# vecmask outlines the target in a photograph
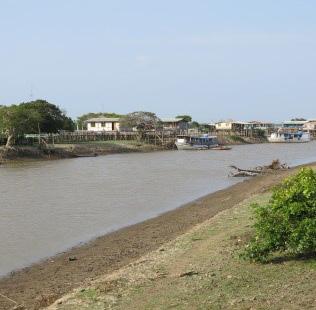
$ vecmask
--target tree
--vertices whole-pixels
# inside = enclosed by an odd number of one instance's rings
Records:
[[[190,124],[190,128],[194,128],[197,129],[201,126],[200,125],[198,122],[194,121]]]
[[[304,118],[298,117],[291,119],[291,121],[308,121]]]
[[[122,118],[123,116],[123,115],[115,113],[109,112],[99,112],[97,113],[88,113],[84,114],[77,118],[77,124],[80,129],[86,129],[86,125],[85,121],[91,118],[105,117],[108,118]]]
[[[135,128],[139,134],[139,138],[143,136],[143,134],[146,130],[150,130],[155,129],[159,126],[160,119],[154,114],[156,113],[141,111],[137,111],[128,114],[120,119],[120,128],[123,130],[132,130]]]
[[[298,174],[289,178],[273,191],[272,197],[269,203],[265,205],[253,205],[255,212],[255,236],[245,250],[243,256],[251,260],[265,262],[275,252],[283,252],[291,254],[300,254],[307,255],[316,253],[316,172],[309,168],[302,168]]]
[[[176,118],[183,119],[183,121],[190,123],[192,121],[192,117],[189,115],[179,115],[177,116],[176,117]]]
[[[22,103],[18,105],[4,106],[0,107],[0,131],[7,136],[7,148],[12,146],[15,136],[22,135],[28,133],[38,133],[39,131],[47,133],[55,133],[61,130],[73,130],[74,124],[70,117],[66,116],[65,112],[61,111],[59,107],[44,100],[37,100],[32,102]]]
[[[26,132],[35,132],[38,130],[38,126],[42,119],[40,114],[36,111],[31,111],[27,110],[24,106],[18,105],[13,105],[9,107],[4,106],[0,107],[0,132],[6,135],[7,139],[6,148],[12,147],[14,141],[14,137],[25,133]]]
[[[44,100],[38,100],[29,102],[23,104],[22,102],[21,107],[31,112],[29,113],[36,112],[41,115],[41,121],[39,125],[41,132],[50,133],[55,133],[61,130],[67,130],[71,131],[74,130],[74,123],[71,118],[66,116],[66,113],[59,108],[59,107]],[[35,132],[27,132],[30,133],[37,133]]]

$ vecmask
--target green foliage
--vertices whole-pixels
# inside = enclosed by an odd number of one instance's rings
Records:
[[[177,116],[176,117],[176,118],[183,119],[183,121],[190,123],[192,121],[192,117],[189,115],[179,115]]]
[[[255,131],[255,135],[259,138],[265,138],[265,130],[261,129],[256,129]]]
[[[194,121],[190,123],[190,128],[192,129],[196,128],[197,130],[200,126],[200,124],[198,122]]]
[[[300,117],[295,117],[297,118],[292,118],[291,121],[307,121],[307,119]]]
[[[90,113],[84,114],[77,118],[77,124],[79,129],[86,129],[86,126],[85,121],[91,118],[105,117],[110,118],[122,118],[123,116],[123,115],[110,112],[99,112],[95,113]]]
[[[5,106],[0,106],[0,132],[9,135],[17,135],[22,134],[26,132],[32,132],[38,130],[38,125],[42,120],[42,116],[38,111],[25,109],[25,107],[21,105],[13,105],[9,107]]]
[[[241,136],[235,135],[230,135],[229,138],[231,141],[236,142],[245,143],[245,141]]]
[[[60,130],[73,130],[74,124],[71,118],[67,117],[64,112],[59,109],[59,107],[44,100],[37,100],[32,102],[22,103],[18,105],[4,106],[0,106],[0,133],[5,134],[8,139],[7,146],[10,146],[15,136],[26,134],[38,133],[39,130],[46,133],[54,133]]]
[[[251,260],[264,262],[267,261],[273,252],[284,252],[296,255],[308,255],[316,253],[316,174],[312,169],[306,168],[302,168],[298,174],[285,180],[280,186],[274,189],[272,197],[270,201],[267,205],[253,205],[255,216],[255,223],[254,227],[256,232],[255,237],[248,245],[242,256]]]
[[[20,104],[19,107],[30,113],[38,113],[41,119],[39,123],[40,128],[41,132],[50,133],[55,133],[61,130],[70,130],[70,131],[74,129],[74,124],[71,118],[67,117],[65,113],[59,107],[44,100],[38,100]],[[30,131],[25,131],[28,133],[38,133],[37,127],[36,123],[36,130]]]

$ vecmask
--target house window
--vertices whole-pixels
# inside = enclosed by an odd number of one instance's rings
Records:
[[[95,127],[95,122],[91,122],[90,125],[91,127]]]

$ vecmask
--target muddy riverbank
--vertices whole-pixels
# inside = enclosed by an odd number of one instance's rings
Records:
[[[165,150],[166,148],[161,146],[142,143],[134,141],[107,141],[103,142],[95,142],[76,144],[59,144],[52,146],[42,148],[27,146],[13,147],[12,149],[6,150],[2,147],[0,147],[0,163],[16,161],[45,160],[51,160],[89,156],[94,156],[123,153],[142,152],[149,152]]]
[[[36,309],[49,304],[74,288],[80,286],[86,281],[90,281],[98,276],[115,270],[125,265],[180,235],[196,225],[212,217],[221,211],[232,207],[255,194],[264,192],[281,181],[286,176],[296,171],[297,168],[290,170],[277,172],[270,175],[262,176],[236,184],[228,188],[206,196],[179,208],[138,224],[127,227],[98,238],[93,241],[21,270],[13,273],[0,280],[0,293],[19,304],[24,304],[27,309]],[[4,297],[0,297],[0,309],[6,309],[14,304]]]
[[[123,141],[120,140],[116,141],[99,141],[76,144],[57,144],[53,146],[51,145],[45,147],[39,148],[35,146],[17,146],[5,151],[4,146],[0,146],[0,165],[7,162],[18,161],[43,160],[53,160],[69,158],[74,158],[86,156],[94,156],[125,153],[140,152],[149,152],[176,149],[174,144],[163,146],[134,141]],[[241,137],[234,135],[229,136],[219,136],[218,140],[221,145],[232,145],[255,144],[259,144],[268,142],[265,138]]]

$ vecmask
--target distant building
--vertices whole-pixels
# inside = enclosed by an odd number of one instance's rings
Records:
[[[296,121],[292,120],[290,121],[286,121],[282,123],[282,127],[288,129],[303,129],[304,125],[308,122],[306,120],[304,121]]]
[[[236,121],[230,120],[224,120],[226,121],[222,121],[215,123],[216,130],[237,131],[235,132],[241,131],[245,129],[245,124],[247,123],[243,122]]]
[[[305,130],[312,131],[316,131],[316,119],[310,119],[312,120],[308,120],[303,126],[304,131]]]
[[[96,132],[100,132],[104,131],[109,132],[119,131],[120,129],[120,119],[118,118],[110,118],[101,117],[97,118],[92,118],[85,121],[85,122],[87,125],[87,130],[90,131]]]
[[[245,127],[243,128],[253,130],[257,129],[266,130],[275,128],[275,124],[270,122],[255,121],[252,121],[245,123]]]
[[[168,130],[187,130],[189,127],[189,123],[182,118],[162,118],[161,120],[163,128],[163,129]]]

